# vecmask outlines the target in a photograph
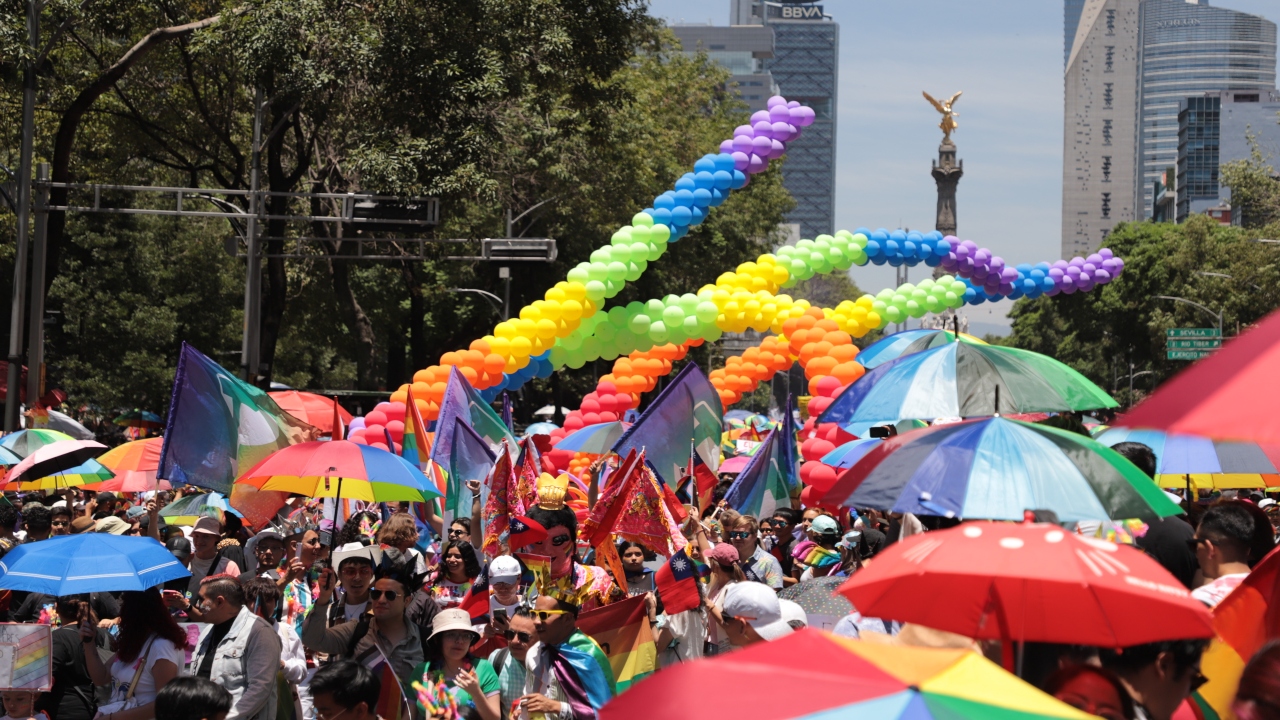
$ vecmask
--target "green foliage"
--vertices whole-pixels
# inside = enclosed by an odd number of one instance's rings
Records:
[[[1126,397],[1130,362],[1135,373],[1151,372],[1134,379],[1135,391],[1147,390],[1186,366],[1187,362],[1165,360],[1166,329],[1180,327],[1214,327],[1218,321],[1207,312],[1181,302],[1159,299],[1160,295],[1180,297],[1223,313],[1224,335],[1231,336],[1280,306],[1280,247],[1251,241],[1258,232],[1220,226],[1205,216],[1196,215],[1183,225],[1145,223],[1120,225],[1108,236],[1107,245],[1125,261],[1125,271],[1117,280],[1091,292],[1017,301],[1010,312],[1014,327],[1006,344],[1050,355],[1074,367],[1126,404],[1138,398]]]
[[[1248,227],[1263,227],[1273,223],[1280,230],[1280,176],[1268,162],[1272,159],[1264,156],[1254,134],[1250,131],[1246,136],[1251,148],[1250,158],[1223,163],[1220,169],[1221,184],[1230,189],[1232,205],[1241,209],[1243,224]],[[1274,231],[1270,237],[1275,237]]]

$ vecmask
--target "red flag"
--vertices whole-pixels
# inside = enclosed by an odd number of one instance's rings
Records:
[[[699,592],[697,570],[695,564],[688,555],[686,548],[682,548],[655,572],[655,582],[667,614],[673,614],[698,608],[702,601]]]
[[[546,539],[547,531],[540,523],[526,516],[517,516],[510,521],[510,533],[508,541],[509,547],[514,551],[527,546],[540,543]]]
[[[676,496],[673,490],[668,485],[660,482],[664,501],[676,522],[681,523],[687,519],[689,514]]]
[[[628,454],[619,468],[611,477],[608,485],[593,507],[589,517],[583,524],[579,537],[585,537],[592,547],[597,547],[609,538],[632,493],[632,489],[638,480],[639,475],[638,471],[643,462],[643,452],[638,453],[633,449]]]
[[[467,611],[472,620],[476,620],[488,614],[490,609],[489,598],[489,585],[486,565],[482,572],[476,579],[460,603],[459,608]]]
[[[333,414],[333,427],[331,435],[331,439],[336,440],[341,440],[345,439],[346,428],[343,420],[339,403],[336,397],[333,400],[334,413]]]

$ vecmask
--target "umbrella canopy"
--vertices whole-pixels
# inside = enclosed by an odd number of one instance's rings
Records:
[[[13,481],[4,483],[4,490],[11,491],[61,490],[66,488],[96,484],[109,480],[113,477],[113,473],[94,459],[89,459],[80,465],[26,481]]]
[[[548,435],[553,431],[560,428],[556,424],[549,422],[537,422],[529,425],[525,430],[524,437],[527,437],[540,434]]]
[[[313,497],[339,497],[343,499],[373,502],[401,501],[426,502],[441,496],[434,484],[418,469],[399,456],[380,449],[343,440],[298,443],[274,452],[238,478],[237,483],[250,485],[259,489],[296,493]]]
[[[534,411],[532,415],[539,416],[551,416],[556,414],[556,410],[554,405],[546,405]],[[561,406],[560,410],[562,415],[567,416],[571,411],[569,408]]]
[[[839,446],[825,455],[820,460],[823,464],[838,468],[850,468],[869,452],[884,441],[880,438],[864,438],[851,441]]]
[[[319,429],[322,434],[332,434],[335,399],[320,395],[292,390],[268,392],[269,396],[287,413]],[[339,405],[338,410],[343,423],[349,426],[355,416]]]
[[[723,417],[726,425],[732,422],[741,422],[745,424],[746,419],[755,414],[750,411],[741,409],[733,409],[725,413]]]
[[[115,418],[113,422],[117,425],[127,427],[136,427],[150,429],[157,429],[163,426],[163,420],[155,413],[135,408]]]
[[[925,350],[956,342],[955,332],[935,329],[916,329],[890,334],[869,345],[858,353],[856,360],[869,370],[891,360]],[[966,333],[960,333],[960,341],[976,344],[987,345],[985,341]]]
[[[1182,513],[1151,480],[1126,459],[1091,438],[1045,426],[996,417],[922,429],[887,439],[840,476],[826,495],[827,502],[899,512],[976,519],[1021,520],[1027,510],[1052,509],[1062,521],[1142,518],[1148,520]]]
[[[1157,459],[1157,481],[1161,486],[1171,488],[1185,487],[1188,482],[1198,488],[1260,488],[1280,483],[1280,445],[1260,445],[1256,443],[1217,441],[1201,437],[1185,435],[1171,435],[1155,430],[1134,430],[1127,428],[1111,428],[1096,437],[1099,443],[1110,447],[1123,442],[1135,442],[1150,446]]]
[[[931,420],[944,417],[972,417],[1037,411],[1052,412],[1075,411],[1118,406],[1112,398],[1077,371],[1049,357],[1021,349],[961,342],[952,343],[887,362],[868,372],[835,399],[819,418],[819,423],[836,422],[847,429],[861,423],[884,424],[906,419]]]
[[[558,450],[569,450],[589,454],[604,454],[608,453],[631,424],[619,421],[600,423],[586,426],[563,437],[554,447]]]
[[[20,482],[28,482],[74,468],[106,452],[107,448],[104,444],[95,441],[79,440],[63,440],[46,445],[29,454],[19,463],[11,468],[5,479],[5,483]]]
[[[1268,444],[1280,444],[1280,415],[1274,411],[1280,404],[1280,384],[1275,381],[1275,368],[1280,367],[1280,312],[1274,312],[1235,338],[1226,341],[1222,348],[1203,360],[1196,362],[1165,383],[1114,424],[1128,427],[1158,429],[1169,433],[1193,435],[1220,440],[1247,441]]]
[[[0,439],[0,447],[10,450],[20,456],[25,457],[46,445],[61,441],[76,439],[69,435],[54,430],[44,429],[28,429],[12,433]]]
[[[115,474],[114,478],[97,484],[90,489],[103,491],[144,492],[170,488],[168,481],[156,479],[163,438],[150,438],[123,444],[111,449],[97,459],[101,463]]]
[[[240,512],[231,507],[227,498],[219,493],[213,492],[200,494],[184,497],[169,504],[160,511],[160,515],[169,524],[183,526],[193,526],[200,517],[208,516],[217,518],[221,523],[226,512],[240,517],[244,517]]]
[[[0,447],[0,465],[11,466],[16,465],[22,461],[22,457],[8,448]]]
[[[63,432],[74,439],[89,440],[95,439],[95,434],[77,421],[66,414],[49,408],[48,413],[48,429]]]
[[[817,625],[812,616],[818,615],[830,617],[832,622],[853,612],[853,608],[846,598],[836,592],[838,588],[847,578],[842,576],[822,576],[792,585],[779,592],[780,598],[794,601],[801,606],[810,617],[809,626]]]
[[[1212,616],[1203,604],[1193,599],[1183,585],[1153,559],[1131,547],[1076,535],[1050,524],[966,523],[954,528],[911,537],[880,552],[875,561],[852,576],[839,590],[866,616],[916,623],[974,638],[1048,642],[1120,647],[1174,639],[1213,637]]]
[[[53,537],[43,541],[18,545],[0,560],[0,588],[63,596],[83,593],[113,591],[141,591],[173,579],[189,577],[191,573],[161,544],[152,538],[110,535],[105,533],[82,533],[74,535]]]
[[[1092,717],[1061,702],[1008,673],[970,650],[889,646],[842,638],[805,628],[777,641],[760,643],[729,654],[676,665],[651,676],[601,708],[600,720],[741,720],[781,720],[785,719],[828,720],[875,718],[912,720],[984,718],[1057,718],[1081,720]],[[714,702],[706,702],[706,688],[747,688],[751,690],[717,692]]]
[[[729,474],[739,474],[745,469],[752,460],[752,456],[748,455],[742,455],[729,458],[720,464],[718,469],[718,473]]]

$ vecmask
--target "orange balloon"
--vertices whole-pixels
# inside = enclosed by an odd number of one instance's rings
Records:
[[[826,333],[822,339],[827,342],[831,343],[833,346],[848,345],[852,343],[852,339],[849,334],[838,330]]]
[[[469,347],[471,350],[476,351],[484,355],[488,355],[490,351],[489,343],[484,338],[479,338],[472,341]]]
[[[473,367],[467,366],[463,366],[458,369],[468,381],[474,386],[479,381],[480,377],[479,373]]]
[[[856,346],[850,345],[840,345],[833,348],[828,356],[835,358],[841,363],[853,360],[857,354],[857,350]]]
[[[431,368],[415,371],[413,377],[413,381],[416,383],[421,382],[430,384],[434,379],[434,373]]]
[[[441,356],[440,363],[442,366],[446,365],[451,366],[458,365],[460,361],[459,353],[451,351],[445,353]]]
[[[861,365],[855,362],[844,362],[835,366],[830,374],[842,383],[842,385],[848,385],[857,380],[864,372]]]
[[[489,354],[484,357],[483,363],[485,371],[490,374],[496,374],[500,376],[505,368],[506,362],[505,358],[497,354]]]
[[[391,394],[390,402],[399,402],[403,403],[407,401],[407,392],[404,390],[397,390]]]

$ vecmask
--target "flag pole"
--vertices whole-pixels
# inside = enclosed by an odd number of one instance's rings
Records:
[[[331,569],[334,547],[337,533],[336,520],[339,510],[339,505],[341,501],[341,490],[343,477],[340,475],[338,480],[337,493],[335,499],[333,515],[331,522],[331,526],[329,547],[330,551],[326,559],[326,563]],[[331,465],[326,472],[325,481],[325,488],[328,489],[330,482],[330,474],[337,469]]]

